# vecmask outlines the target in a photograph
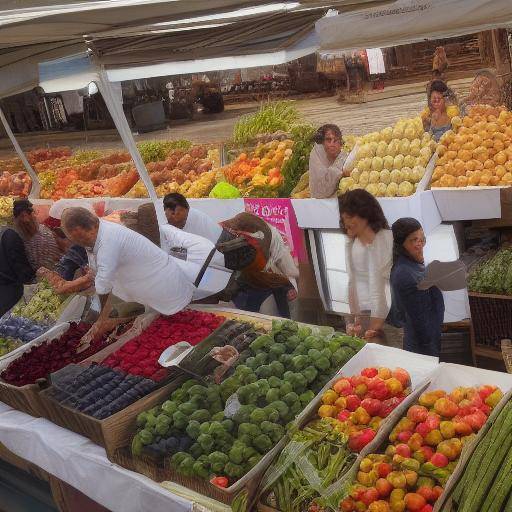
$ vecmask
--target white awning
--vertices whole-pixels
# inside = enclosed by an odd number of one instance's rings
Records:
[[[215,58],[170,62],[107,70],[108,79],[114,82],[128,80],[173,75],[187,74],[234,69],[241,69],[262,66],[266,66],[282,64],[316,52],[319,46],[319,40],[317,35],[313,30],[304,38],[289,48],[275,52],[263,53],[251,55],[240,55]]]
[[[321,50],[343,50],[366,48],[380,48],[411,43],[424,40],[452,37],[498,28],[512,27],[512,0],[399,0],[389,5],[358,10],[320,19],[317,23],[316,29],[321,41]]]

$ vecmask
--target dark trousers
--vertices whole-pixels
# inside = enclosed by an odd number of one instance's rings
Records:
[[[420,341],[414,332],[414,328],[406,323],[404,330],[404,335],[403,346],[404,350],[420,354],[439,357],[441,349],[441,328],[433,329],[428,344]]]
[[[0,317],[10,310],[23,296],[23,285],[15,284],[0,284]]]
[[[233,299],[234,303],[239,309],[252,312],[259,312],[261,306],[266,299],[272,295],[274,296],[279,313],[280,316],[284,318],[290,318],[290,311],[287,297],[287,293],[290,288],[285,286],[271,289],[259,289],[243,286]]]

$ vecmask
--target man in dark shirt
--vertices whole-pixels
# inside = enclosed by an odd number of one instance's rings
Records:
[[[23,295],[23,285],[31,283],[36,275],[28,260],[23,241],[19,235],[12,229],[8,228],[0,228],[0,317],[8,311],[20,300]]]

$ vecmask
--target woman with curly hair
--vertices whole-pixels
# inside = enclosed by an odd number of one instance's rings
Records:
[[[389,282],[392,258],[393,237],[381,207],[376,198],[363,189],[357,189],[346,193],[339,198],[340,224],[341,229],[348,236],[345,251],[345,259],[349,282],[349,300],[350,312],[352,316],[351,321],[347,326],[347,332],[352,334],[363,335],[366,339],[374,341],[382,340],[384,336],[383,327],[391,306]]]
[[[339,127],[333,124],[327,124],[320,127],[317,132],[314,139],[315,143],[310,155],[309,166],[309,178],[311,197],[320,199],[334,196],[340,180],[347,155],[342,149],[343,144],[342,133]]]
[[[489,70],[485,69],[477,72],[473,81],[470,87],[468,96],[461,104],[463,115],[467,115],[471,106],[481,104],[496,107],[502,104],[502,90],[496,74]]]

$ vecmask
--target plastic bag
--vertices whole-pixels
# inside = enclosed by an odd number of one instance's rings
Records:
[[[235,187],[226,182],[221,182],[216,184],[210,192],[209,197],[219,199],[232,199],[241,197],[240,191]]]

